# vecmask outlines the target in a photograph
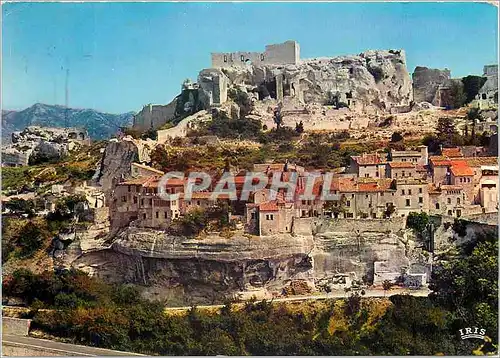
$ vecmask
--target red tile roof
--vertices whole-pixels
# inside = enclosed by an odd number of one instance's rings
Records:
[[[429,159],[433,166],[447,166],[451,165],[451,161],[446,157],[442,156],[431,156]]]
[[[159,177],[155,176],[151,176],[149,177],[143,177],[135,179],[130,179],[121,183],[118,184],[121,185],[138,185],[142,186],[146,184],[151,181],[155,180],[159,180]]]
[[[259,210],[262,211],[278,211],[278,206],[276,202],[277,201],[269,201],[267,202],[261,203],[259,206]]]
[[[441,151],[441,155],[446,157],[451,158],[463,157],[463,153],[462,153],[460,148],[456,147],[457,148],[443,148]]]
[[[475,174],[474,173],[473,169],[469,167],[466,163],[467,162],[453,162],[451,167],[451,171],[454,176],[472,176]]]
[[[392,168],[414,168],[416,167],[415,164],[413,164],[409,162],[388,162],[388,165]]]
[[[365,153],[359,156],[354,156],[351,158],[359,164],[357,165],[374,165],[383,163],[382,159],[378,153],[374,153],[370,154]]]
[[[467,162],[467,164],[471,167],[479,167],[483,165],[498,165],[498,162],[499,158],[497,157],[467,157],[462,159]]]

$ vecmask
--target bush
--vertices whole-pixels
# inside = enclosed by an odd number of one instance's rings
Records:
[[[407,215],[407,220],[406,224],[408,228],[412,229],[417,236],[424,239],[424,235],[427,229],[427,227],[429,223],[429,216],[424,212],[418,213],[414,212],[410,212],[408,216]]]
[[[394,132],[391,137],[390,141],[393,143],[403,141],[404,138],[403,137],[400,132]]]

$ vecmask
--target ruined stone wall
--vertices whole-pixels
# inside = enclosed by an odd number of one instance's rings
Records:
[[[406,224],[406,218],[396,217],[395,218],[385,219],[318,219],[313,224],[313,233],[319,234],[327,232],[352,232],[350,233],[359,232],[377,232],[381,233],[386,232],[397,232],[404,229]]]
[[[175,98],[173,101],[166,105],[157,105],[149,104],[143,107],[141,111],[134,116],[133,123],[133,129],[141,131],[145,131],[151,128],[157,129],[175,117],[175,113],[177,101]]]
[[[250,65],[258,66],[271,64],[275,65],[288,64],[297,64],[299,61],[300,52],[298,43],[294,41],[286,41],[285,43],[269,45],[266,45],[265,52],[247,52],[213,53],[211,55],[213,68],[238,67],[246,67]]]
[[[298,43],[294,41],[287,41],[280,44],[266,45],[265,58],[265,62],[267,63],[279,65],[280,64],[297,64],[300,59],[300,48]]]

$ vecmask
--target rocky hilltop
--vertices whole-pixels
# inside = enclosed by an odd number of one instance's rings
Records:
[[[271,84],[277,76],[282,75],[285,86],[284,91],[306,103],[328,103],[332,100],[332,96],[338,95],[340,100],[350,107],[366,111],[370,109],[388,110],[394,106],[409,105],[412,98],[412,91],[411,80],[407,70],[405,52],[401,50],[371,50],[355,55],[301,60],[298,64],[276,65],[253,65],[245,67],[232,67],[221,69],[228,78],[231,85],[246,85],[247,87]],[[289,83],[290,89],[286,88]]]
[[[46,127],[30,126],[20,132],[16,132],[12,133],[12,144],[6,145],[2,147],[2,164],[8,166],[24,166],[33,163],[37,163],[61,159],[69,153],[83,145],[88,145],[90,142],[87,131],[83,128],[50,128]]]

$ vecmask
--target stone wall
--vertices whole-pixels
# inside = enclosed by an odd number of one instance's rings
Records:
[[[179,137],[186,137],[187,133],[190,128],[196,128],[197,124],[205,120],[211,119],[211,117],[205,109],[185,118],[181,121],[174,127],[167,129],[157,131],[157,143],[164,143],[171,139]]]
[[[177,102],[177,98],[173,100],[173,101],[166,105],[157,105],[149,104],[143,107],[141,111],[134,116],[133,121],[133,129],[140,131],[145,131],[151,128],[156,129],[160,128],[163,125],[174,118],[176,109]]]
[[[297,64],[299,60],[300,52],[298,43],[294,41],[286,41],[285,43],[270,45],[266,45],[265,52],[243,52],[221,53],[212,53],[212,68],[221,68],[234,66],[237,67],[245,67],[251,65],[261,65],[272,64],[276,65],[287,64]]]
[[[30,328],[31,320],[29,319],[22,319],[10,317],[2,317],[2,333],[7,334],[21,336],[27,336]]]
[[[406,225],[406,218],[396,217],[395,218],[385,219],[317,219],[315,223],[313,223],[313,233],[321,234],[327,232],[350,232],[354,233],[359,232],[359,233],[368,232],[397,232],[404,229]]]

